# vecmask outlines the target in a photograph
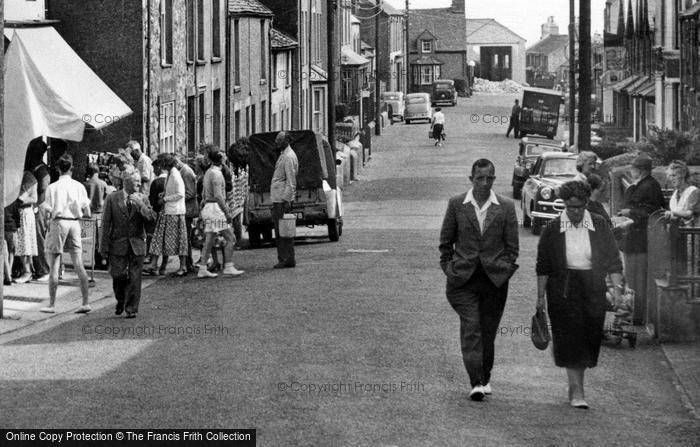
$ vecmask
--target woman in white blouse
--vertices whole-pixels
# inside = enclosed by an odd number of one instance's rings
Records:
[[[565,203],[565,212],[551,222],[544,231],[539,241],[536,268],[538,278],[537,297],[537,309],[544,309],[546,305],[551,322],[554,359],[556,366],[566,368],[569,385],[569,400],[572,407],[587,409],[588,405],[584,399],[584,370],[596,366],[602,340],[606,305],[606,275],[609,275],[615,287],[615,296],[619,299],[622,286],[622,265],[613,234],[604,218],[585,209],[591,191],[587,183],[572,181],[561,185],[559,196]]]
[[[689,170],[686,163],[674,159],[669,165],[667,169],[667,176],[671,183],[674,191],[670,199],[669,205],[670,211],[665,212],[666,219],[680,219],[683,225],[696,227],[700,225],[700,189],[695,186],[689,184]]]
[[[175,276],[183,276],[187,274],[186,265],[188,250],[188,235],[185,217],[186,212],[185,199],[185,184],[177,167],[177,162],[174,156],[170,154],[159,154],[158,160],[162,160],[160,165],[168,174],[165,184],[165,191],[161,193],[164,204],[163,211],[159,216],[154,235],[152,240],[150,253],[154,256],[163,256],[162,265],[167,265],[167,257],[172,256],[178,256],[180,260],[180,266]]]

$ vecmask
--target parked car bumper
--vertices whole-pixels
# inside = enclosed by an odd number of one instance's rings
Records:
[[[537,210],[533,210],[531,213],[532,217],[549,220],[553,219],[559,216],[561,212],[563,212],[565,208],[565,203],[560,199],[553,201],[537,201]]]

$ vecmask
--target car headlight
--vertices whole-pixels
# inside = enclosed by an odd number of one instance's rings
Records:
[[[546,200],[550,200],[551,199],[553,195],[553,191],[552,188],[548,187],[544,187],[540,192],[540,194],[542,197],[542,198]]]

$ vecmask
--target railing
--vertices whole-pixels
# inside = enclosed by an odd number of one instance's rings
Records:
[[[689,285],[689,301],[700,303],[700,227],[690,227],[680,226],[676,220],[669,223],[669,239],[671,263],[668,278],[670,286]]]

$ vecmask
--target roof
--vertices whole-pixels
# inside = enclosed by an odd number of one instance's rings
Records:
[[[452,9],[448,7],[447,8],[425,9],[409,9],[409,38],[412,43],[426,30],[436,37],[437,41],[435,52],[453,51],[458,51],[462,52],[466,51],[466,27],[467,20],[463,14],[454,13]]]
[[[293,48],[298,46],[298,42],[292,38],[280,31],[276,29],[272,28],[270,36],[270,45],[273,50],[282,49],[286,49]]]
[[[328,76],[327,72],[317,65],[311,64],[310,80],[312,83],[317,82],[327,82]]]
[[[369,63],[369,60],[355,52],[351,47],[346,45],[341,48],[341,65],[346,66],[351,66],[364,65]]]
[[[392,16],[403,16],[405,12],[397,10],[393,7],[386,1],[385,1],[383,2],[382,3],[382,7],[385,14]]]
[[[548,36],[534,44],[526,50],[526,53],[535,53],[548,55],[557,50],[563,48],[567,47],[569,43],[569,35],[548,35]]]
[[[699,11],[700,13],[700,3],[697,3],[692,6],[686,10],[680,13],[679,16],[682,18],[690,17],[696,15]]]
[[[272,11],[261,3],[255,0],[228,0],[228,9],[231,14],[242,15],[269,16],[273,15]]]
[[[418,65],[443,65],[444,63],[438,59],[432,56],[433,55],[426,54],[412,61],[411,60],[411,64]]]
[[[475,19],[466,19],[467,22],[466,27],[466,34],[467,38],[472,37],[469,43],[474,42],[474,37],[479,34],[480,31],[484,31],[490,27],[496,27],[506,31],[509,34],[519,41],[526,41],[526,39],[511,30],[496,20],[491,18],[477,18]],[[490,43],[502,43],[505,41],[499,41],[492,38],[487,40]],[[493,36],[495,35],[489,32],[489,36]]]

